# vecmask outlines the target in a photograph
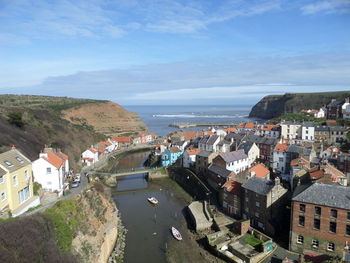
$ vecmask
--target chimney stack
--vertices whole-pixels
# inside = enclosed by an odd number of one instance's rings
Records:
[[[16,145],[15,147],[14,143],[11,147],[12,150],[16,149]]]

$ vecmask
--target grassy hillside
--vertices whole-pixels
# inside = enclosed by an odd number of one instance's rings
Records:
[[[86,104],[91,104],[102,101],[69,98],[63,97],[33,96],[27,95],[0,95],[0,152],[8,150],[13,144],[32,160],[37,159],[39,153],[45,145],[59,148],[64,152],[70,155],[73,168],[78,163],[82,150],[88,146],[100,140],[105,139],[105,135],[95,132],[92,126],[73,124],[61,118],[61,112],[62,110],[80,106]]]
[[[270,95],[265,97],[254,106],[250,112],[249,117],[265,119],[269,119],[281,116],[281,115],[289,113],[299,113],[303,109],[318,109],[324,105],[329,103],[333,99],[340,101],[344,101],[346,97],[350,97],[350,91],[339,91],[335,92],[331,92],[309,93],[289,93],[282,95]]]

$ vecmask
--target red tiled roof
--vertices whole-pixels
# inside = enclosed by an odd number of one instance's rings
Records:
[[[192,155],[196,155],[202,150],[198,149],[190,149],[186,151],[189,153],[187,154]]]
[[[230,180],[226,182],[222,187],[222,188],[226,188],[226,191],[233,194],[239,194],[241,190],[241,183],[240,183],[236,181]]]
[[[251,129],[255,127],[255,124],[253,123],[246,123],[245,126],[245,128],[250,128]]]
[[[336,126],[337,124],[336,120],[326,120],[326,125],[329,126]]]
[[[196,139],[194,138],[198,137],[198,132],[194,131],[185,131],[183,132],[184,140],[187,141],[192,139]]]
[[[91,148],[87,149],[93,153],[96,153],[97,151],[97,150],[93,148]]]
[[[304,158],[302,157],[294,159],[291,162],[291,166],[300,166],[298,165],[305,166],[309,166],[310,162]]]
[[[265,167],[266,166],[262,164],[258,164],[248,170],[251,172],[254,172],[256,177],[260,178],[264,178],[270,174],[270,171]]]
[[[63,165],[64,161],[64,160],[59,157],[55,154],[50,152],[45,153],[47,154],[47,158],[45,157],[42,158],[44,159],[57,168],[59,168]]]
[[[132,138],[130,137],[114,137],[110,138],[114,141],[116,141],[122,143],[128,143],[132,142]]]
[[[106,150],[102,148],[103,147],[98,147],[98,152],[102,153]]]
[[[323,170],[318,170],[318,171],[311,173],[310,172],[310,177],[313,179],[319,179],[323,177],[325,173]]]
[[[107,141],[101,141],[103,142],[99,142],[99,144],[104,146],[108,146],[112,145],[112,143]]]
[[[275,148],[275,151],[278,152],[284,152],[288,149],[288,145],[286,144],[277,144]]]
[[[224,129],[224,131],[228,133],[230,132],[232,132],[236,133],[237,131],[237,129],[233,127],[229,128]]]

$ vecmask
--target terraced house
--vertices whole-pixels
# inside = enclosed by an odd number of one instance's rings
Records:
[[[32,207],[39,205],[40,201],[39,197],[33,195],[33,187],[32,166],[31,161],[15,148],[11,150],[0,154],[0,216],[4,216],[11,214],[17,216],[23,213]]]

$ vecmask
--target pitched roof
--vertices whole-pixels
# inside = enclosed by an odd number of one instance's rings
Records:
[[[96,153],[97,151],[97,150],[91,147],[89,147],[91,148],[87,149],[93,153]]]
[[[299,188],[296,189],[296,193],[292,199],[292,201],[296,201],[331,207],[340,208],[350,210],[350,188],[348,187],[338,185],[334,184],[330,184],[314,183],[306,189],[299,191]]]
[[[110,138],[114,141],[116,141],[122,143],[127,143],[132,142],[132,138],[130,137],[114,137]]]
[[[211,164],[208,168],[209,171],[213,172],[213,173],[221,176],[225,178],[229,176],[232,172],[215,164]]]
[[[230,163],[236,161],[248,158],[246,154],[245,155],[244,150],[241,149],[241,150],[231,152],[223,153],[219,155],[226,163]]]
[[[67,155],[61,152],[57,152],[56,154],[61,158],[65,160],[68,160],[69,158]]]
[[[250,143],[246,142],[241,144],[240,144],[238,148],[239,149],[245,150],[244,151],[244,153],[247,154],[248,154],[248,153],[252,147],[254,143]]]
[[[171,153],[177,153],[182,151],[177,147],[170,147],[169,150]]]
[[[11,172],[14,171],[15,171],[31,163],[29,159],[22,154],[19,150],[15,149],[12,149],[8,151],[0,154],[0,164],[6,169]]]
[[[343,103],[339,101],[332,101],[326,106],[331,107],[338,107],[343,105]]]
[[[224,129],[225,132],[230,133],[231,132],[236,133],[237,131],[237,129],[233,127],[228,128]]]
[[[6,174],[7,172],[1,168],[0,169],[0,176],[2,176]]]
[[[212,153],[208,151],[202,150],[198,155],[198,156],[205,157],[209,157]]]
[[[210,137],[209,135],[205,135],[200,139],[199,143],[202,144],[206,144],[208,140]]]
[[[189,149],[187,150],[186,150],[189,155],[195,155],[199,154],[201,150],[199,149]]]
[[[222,187],[223,188],[225,188],[227,192],[234,194],[239,195],[242,188],[242,184],[236,181],[230,180],[226,182]]]
[[[262,195],[267,195],[275,185],[273,181],[268,180],[256,177],[252,177],[246,181],[242,186],[242,187],[246,189]]]
[[[277,144],[274,149],[275,152],[286,152],[288,148],[288,145],[286,144]]]
[[[209,139],[207,140],[206,144],[209,145],[214,145],[214,144],[219,138],[219,136],[217,135],[211,135]]]
[[[248,171],[254,172],[256,177],[261,178],[266,178],[270,173],[270,172],[266,167],[266,166],[262,164],[258,164],[254,166]]]
[[[329,127],[325,126],[316,126],[315,129],[315,131],[320,132],[325,131],[323,132],[328,132],[329,131]]]
[[[55,154],[51,152],[47,152],[47,157],[41,157],[44,159],[54,166],[59,169],[64,163],[64,159],[62,159],[58,156]]]

